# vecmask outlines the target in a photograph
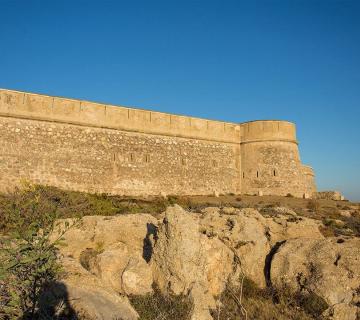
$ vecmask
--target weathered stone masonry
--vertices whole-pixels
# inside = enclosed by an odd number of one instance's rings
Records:
[[[240,124],[221,122],[136,109],[7,90],[0,90],[0,187],[2,191],[20,184],[22,180],[74,190],[128,195],[191,194],[233,193],[294,195],[298,196],[311,195],[315,190],[313,169],[300,163],[294,124],[284,121],[257,121]]]

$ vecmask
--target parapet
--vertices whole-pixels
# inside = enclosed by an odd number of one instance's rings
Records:
[[[0,116],[57,122],[87,126],[137,132],[148,134],[155,134],[212,141],[238,144],[240,140],[240,128],[239,124],[224,122],[170,114],[146,110],[97,103],[79,100],[70,99],[10,90],[0,89]]]
[[[246,122],[240,124],[241,132],[241,143],[246,143],[262,141],[284,141],[288,142],[297,143],[296,136],[296,129],[295,124],[287,121],[275,120],[255,120],[257,121]]]

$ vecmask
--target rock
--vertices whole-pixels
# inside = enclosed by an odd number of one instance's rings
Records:
[[[158,237],[154,247],[154,252],[152,262],[154,280],[164,294],[190,294],[194,303],[193,320],[201,320],[212,319],[208,309],[216,307],[214,297],[220,294],[223,290],[232,270],[233,254],[218,238],[210,239],[204,234],[200,233],[199,216],[187,212],[177,205],[167,208],[163,223],[159,226]]]
[[[66,245],[59,248],[64,256],[70,255],[75,258],[79,258],[82,251],[88,248],[92,248],[96,250],[103,248],[107,248],[116,243],[122,243],[131,248],[132,252],[136,252],[140,254],[149,254],[144,251],[144,243],[153,236],[156,229],[157,219],[150,215],[146,214],[125,214],[121,215],[108,217],[106,216],[86,216],[77,222],[73,219],[63,219],[58,221],[52,239],[57,237],[59,230],[63,230],[66,222],[71,225],[75,222],[75,225],[68,230],[63,237]]]
[[[59,247],[61,261],[68,275],[63,282],[69,295],[74,298],[74,310],[85,310],[95,319],[137,319],[137,315],[126,299],[118,294],[131,294],[142,295],[152,292],[152,271],[147,261],[151,260],[152,250],[151,240],[156,232],[157,220],[150,215],[142,214],[135,215],[124,215],[111,217],[97,216],[86,216],[72,226],[64,235],[64,245]],[[59,220],[57,228],[64,228],[65,222],[72,224],[75,220]],[[59,233],[54,233],[52,239],[56,238]],[[125,307],[131,310],[125,312]],[[83,298],[78,299],[78,295]]]
[[[345,222],[341,220],[337,219],[333,220],[334,222],[337,226],[337,227],[341,227],[340,228],[344,226],[345,224]]]
[[[360,238],[347,239],[345,242],[338,242],[337,239],[303,239],[292,239],[288,240],[279,248],[277,253],[273,257],[271,265],[271,280],[273,285],[280,287],[286,285],[295,291],[310,292],[314,293],[324,299],[332,309],[335,305],[344,304],[350,306],[357,301],[359,294],[358,289],[360,286]],[[348,308],[343,308],[340,310],[351,310]]]
[[[221,214],[219,208],[207,208],[203,213],[200,221],[201,229],[205,233],[210,237],[217,237],[226,241],[227,245],[234,250],[241,259],[241,263],[243,272],[252,279],[260,286],[265,286],[265,280],[263,274],[263,267],[266,256],[270,249],[269,241],[266,237],[265,219],[256,209],[246,209],[236,210],[236,216],[233,211],[231,215]]]
[[[242,267],[245,274],[255,282],[259,287],[266,287],[266,279],[264,273],[264,268],[266,259],[272,247],[277,243],[286,239],[301,237],[312,237],[316,239],[322,239],[324,238],[319,229],[321,223],[311,219],[285,216],[280,214],[275,217],[265,218],[255,209],[249,208],[231,211],[231,215],[225,213],[224,209],[214,208],[210,207],[202,210],[202,215],[200,220],[201,230],[209,236],[218,237],[221,239],[228,239],[230,247],[234,248],[241,260]]]
[[[290,215],[295,217],[297,216],[296,212],[289,208],[285,207],[276,207],[272,208],[273,212],[284,215]]]
[[[238,209],[231,207],[224,207],[223,209],[222,207],[222,211],[224,214],[231,215],[236,214],[238,210]]]
[[[268,229],[268,238],[270,242],[271,246],[273,246],[277,243],[286,240],[296,238],[324,239],[324,237],[320,231],[319,227],[323,225],[321,222],[316,220],[303,217],[293,217],[289,218],[288,216],[278,215],[279,216],[267,218],[265,223]]]
[[[92,319],[96,320],[100,319],[109,320],[115,319],[128,320],[135,320],[139,317],[137,313],[130,304],[127,298],[122,296],[107,286],[99,279],[83,268],[78,261],[72,258],[64,258],[62,261],[66,275],[64,279],[54,285],[46,294],[43,302],[48,306],[51,304],[56,304],[62,301],[69,308],[75,310],[77,314],[86,314],[86,319]]]
[[[139,257],[129,257],[128,263],[125,269],[123,270],[121,279],[123,288],[125,294],[130,295],[144,295],[152,292],[153,279],[151,270],[148,264],[144,260]]]
[[[316,295],[325,300],[329,307],[326,312],[330,320],[352,319],[360,302],[360,261],[360,239],[345,237],[341,239],[325,238],[319,230],[321,222],[296,215],[293,210],[283,207],[274,208],[275,216],[264,217],[255,209],[207,207],[199,213],[190,213],[175,204],[159,216],[164,217],[161,222],[146,214],[123,215],[111,217],[92,216],[81,218],[64,236],[64,245],[59,247],[59,256],[67,273],[60,286],[72,300],[71,305],[74,309],[89,312],[94,319],[137,319],[137,315],[124,295],[144,295],[152,292],[152,283],[156,283],[162,294],[189,295],[193,302],[192,320],[212,320],[209,310],[217,307],[216,299],[223,291],[228,281],[235,285],[239,285],[239,275],[244,274],[261,287],[272,284],[276,287],[288,286],[291,290]],[[63,227],[67,221],[71,224],[74,220],[60,220],[57,227]],[[59,234],[55,232],[52,239]]]
[[[353,212],[350,210],[339,210],[341,216],[346,217],[351,217],[352,215],[351,213]]]
[[[101,319],[104,320],[111,320],[115,319],[122,320],[134,320],[139,318],[138,314],[135,311],[126,297],[116,296],[97,288],[95,289],[76,287],[68,285],[66,288],[67,294],[73,308],[80,314],[85,313],[86,315],[86,319],[97,320]]]
[[[360,309],[354,306],[350,306],[350,305],[344,303],[340,303],[335,305],[331,307],[324,313],[324,317],[326,317],[326,319],[337,320],[357,320],[357,311],[358,311],[360,315],[360,310],[356,309]]]
[[[90,271],[96,275],[101,280],[103,284],[107,285],[113,288],[116,292],[129,295],[131,294],[138,295],[143,295],[152,292],[152,284],[153,282],[151,269],[142,256],[138,255],[129,251],[128,247],[121,243],[114,248],[108,249],[96,256],[95,260],[91,265]]]

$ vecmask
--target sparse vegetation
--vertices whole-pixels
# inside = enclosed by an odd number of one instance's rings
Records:
[[[310,320],[319,319],[322,312],[328,307],[325,301],[314,293],[302,294],[297,294],[291,293],[288,289],[276,290],[272,288],[259,289],[255,283],[248,279],[245,279],[242,290],[242,305],[246,310],[248,315],[248,319],[267,320]],[[236,301],[236,297],[240,297],[240,289],[231,288],[229,284],[226,289],[220,297],[221,305],[218,309],[211,312],[214,319],[225,320],[241,320],[246,318],[239,313],[239,306]]]
[[[61,269],[56,260],[56,250],[54,244],[49,242],[48,236],[53,228],[55,219],[81,217],[87,215],[112,215],[145,212],[156,216],[165,210],[167,206],[176,203],[191,211],[200,211],[204,208],[213,206],[222,207],[230,206],[239,208],[256,206],[263,215],[271,216],[274,207],[285,206],[294,210],[298,215],[320,220],[324,223],[321,232],[326,236],[354,235],[360,237],[360,217],[358,209],[350,204],[345,206],[339,202],[327,200],[309,200],[290,197],[265,197],[228,195],[217,197],[184,197],[171,195],[166,198],[159,197],[139,198],[66,191],[53,187],[26,185],[21,189],[17,189],[13,192],[0,195],[0,213],[2,218],[0,222],[0,297],[0,319],[7,319],[35,319],[39,311],[39,299],[44,290],[61,275]],[[293,319],[302,320],[319,319],[321,312],[328,306],[322,299],[313,293],[291,294],[288,290],[259,289],[247,278],[244,283],[242,302],[251,319],[267,320],[272,319]],[[140,319],[176,319],[183,320],[188,319],[193,305],[188,297],[163,297],[156,287],[153,295],[131,297],[131,302],[140,315]],[[212,311],[214,319],[242,319],[232,293],[239,294],[235,289],[229,287],[221,296],[222,307]],[[91,262],[103,249],[103,243],[95,243],[95,247],[82,252],[79,260],[85,269],[89,270]],[[351,215],[342,216],[340,210],[349,210]],[[227,222],[229,229],[234,226],[230,218]],[[238,242],[237,248],[245,244]]]
[[[316,213],[318,213],[321,207],[320,202],[315,199],[310,199],[307,204],[307,208],[312,211]]]
[[[66,225],[64,231],[60,233],[58,238],[50,242],[49,238],[54,226],[54,222],[57,217],[55,208],[47,207],[47,211],[38,197],[28,197],[26,192],[22,192],[18,191],[10,196],[12,200],[7,203],[2,201],[2,213],[5,213],[2,228],[7,231],[7,235],[1,238],[0,247],[0,286],[1,290],[0,303],[0,319],[38,319],[40,310],[39,307],[41,296],[49,285],[58,279],[62,267],[57,263],[57,254],[56,245],[60,244],[61,238],[68,226]]]
[[[141,320],[148,320],[161,319],[168,320],[172,319],[181,320],[189,320],[191,316],[191,313],[193,306],[190,298],[185,296],[165,296],[161,293],[157,287],[154,287],[154,293],[144,296],[130,296],[131,303],[139,314]]]
[[[102,194],[91,194],[80,192],[62,190],[58,188],[38,185],[31,185],[27,184],[21,189],[17,189],[13,192],[5,194],[0,194],[0,210],[2,218],[0,222],[0,231],[7,232],[14,230],[20,227],[18,223],[19,219],[22,221],[22,226],[25,227],[35,221],[45,226],[50,222],[46,220],[49,213],[55,213],[58,218],[80,217],[88,215],[101,215],[108,216],[126,213],[136,213],[143,212],[157,214],[165,210],[166,206],[176,203],[176,196],[169,199],[156,198],[140,199]]]

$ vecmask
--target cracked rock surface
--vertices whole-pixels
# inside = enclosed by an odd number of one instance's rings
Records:
[[[277,288],[287,287],[294,292],[315,294],[325,300],[329,307],[324,314],[325,319],[356,320],[360,303],[360,238],[324,238],[319,229],[321,222],[299,216],[291,210],[277,208],[272,216],[261,215],[256,209],[247,209],[209,207],[197,212],[189,212],[175,204],[161,214],[159,220],[148,214],[126,214],[112,217],[88,216],[83,218],[67,231],[64,237],[65,245],[59,248],[61,260],[67,273],[61,284],[73,302],[74,309],[87,311],[93,319],[116,319],[132,320],[138,319],[138,315],[128,300],[127,295],[145,295],[151,293],[154,283],[163,294],[189,295],[193,303],[192,320],[212,320],[210,310],[217,307],[217,299],[229,282],[239,286],[239,274],[243,273],[260,287],[273,286]],[[72,224],[73,220],[60,220],[59,228],[67,221]]]

